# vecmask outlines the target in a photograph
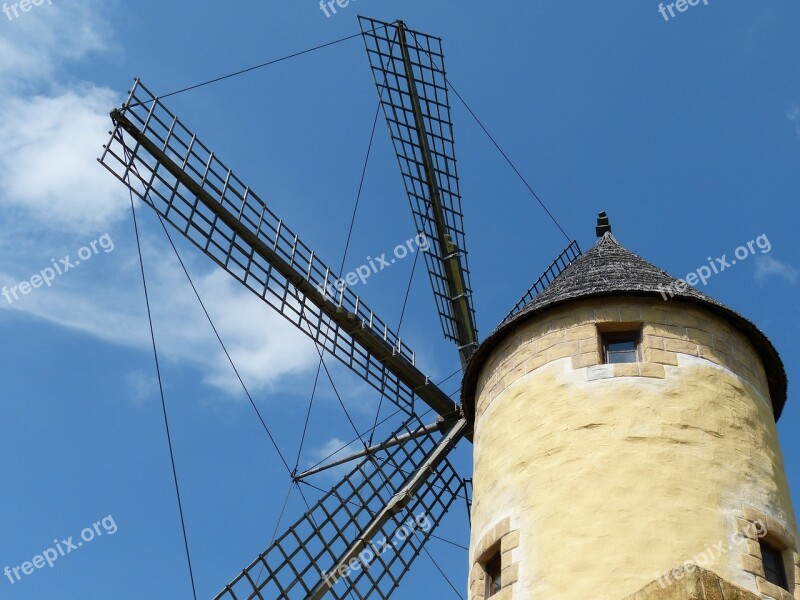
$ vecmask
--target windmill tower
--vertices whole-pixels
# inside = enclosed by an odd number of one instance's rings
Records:
[[[751,600],[742,589],[785,600],[791,589],[798,599],[796,529],[774,427],[786,397],[785,374],[775,349],[750,322],[695,290],[680,287],[669,302],[659,298],[676,280],[619,246],[605,220],[599,225],[600,242],[585,256],[573,240],[490,337],[480,344],[473,303],[447,81],[441,40],[393,23],[360,18],[363,38],[410,204],[416,231],[427,238],[426,265],[443,334],[454,343],[464,372],[461,398],[452,398],[420,370],[413,351],[298,235],[154,94],[137,80],[123,106],[110,113],[115,127],[99,161],[165,222],[173,226],[210,259],[312,339],[321,356],[334,357],[372,387],[380,400],[390,401],[402,421],[384,441],[345,458],[291,477],[299,482],[329,467],[352,464],[351,470],[221,590],[216,600],[390,598],[452,505],[466,494],[465,481],[448,459],[454,447],[474,440],[475,464],[469,599],[617,599],[644,587],[657,571],[666,571],[733,532],[753,537],[686,578],[671,574],[676,581],[732,587],[739,599]],[[669,595],[679,587],[664,587],[635,600],[698,597]],[[758,521],[770,530],[762,539],[749,530]],[[435,422],[423,421],[424,409],[435,414]]]
[[[749,321],[700,292],[686,286],[621,246],[603,220],[598,243],[561,273],[549,287],[509,317],[481,345],[467,368],[463,392],[465,408],[474,427],[474,500],[472,516],[470,600],[482,600],[499,588],[496,598],[620,599],[639,590],[662,573],[659,581],[635,595],[636,600],[678,598],[800,598],[797,531],[775,425],[786,400],[786,378],[780,358],[768,339]],[[706,570],[682,566],[688,560]]]

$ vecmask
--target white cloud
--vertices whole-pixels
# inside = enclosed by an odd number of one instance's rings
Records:
[[[329,462],[341,458],[345,457],[350,454],[356,451],[350,448],[357,445],[357,441],[350,444],[346,441],[336,437],[329,440],[322,446],[315,451],[315,454],[317,461]]]
[[[110,123],[108,111],[120,102],[120,95],[105,87],[82,82],[72,82],[66,75],[70,63],[87,59],[93,53],[113,50],[107,41],[111,28],[102,15],[107,6],[98,0],[86,0],[79,3],[44,3],[4,24],[0,40],[0,208],[21,207],[39,224],[60,231],[85,233],[97,229],[107,229],[124,215],[123,191],[95,160],[106,138]]]
[[[316,460],[308,462],[308,468],[312,468],[319,463],[326,464],[338,459],[344,458],[364,448],[357,442],[349,443],[337,437],[332,437],[312,454]],[[345,464],[334,467],[324,472],[328,478],[338,480],[342,478],[353,469],[356,463],[345,463]]]
[[[138,405],[144,404],[157,397],[159,393],[158,382],[154,373],[145,373],[141,371],[133,371],[126,376],[126,383],[130,389],[133,402]]]
[[[793,285],[797,283],[800,272],[794,267],[770,256],[766,255],[756,258],[756,263],[755,280],[760,285],[764,285],[770,277],[775,276],[780,278]]]
[[[229,340],[226,344],[236,366],[246,383],[253,382],[260,388],[275,382],[281,376],[305,371],[316,365],[318,355],[312,342],[304,336],[290,323],[224,272],[217,270],[203,277],[199,287],[212,301],[207,307],[224,341]],[[223,389],[239,389],[240,385],[220,350],[216,359],[225,366],[212,372],[204,379],[209,383]]]
[[[109,50],[111,27],[102,14],[108,9],[108,4],[97,0],[83,0],[79,2],[65,2],[60,0],[52,4],[46,3],[7,22],[8,16],[0,14],[4,22],[0,42],[0,87],[8,93],[21,94],[33,87],[48,83],[67,64],[84,58],[92,53]]]
[[[57,278],[51,288],[39,288],[10,305],[4,301],[0,307],[19,310],[28,314],[118,345],[148,350],[151,344],[140,277],[135,248],[118,243],[114,254],[101,253],[90,262]],[[252,392],[274,385],[282,376],[300,373],[314,366],[318,357],[312,342],[287,321],[225,272],[215,269],[192,278],[218,331],[245,383]],[[159,353],[168,360],[191,364],[203,372],[204,382],[235,396],[243,392],[231,367],[180,267],[174,261],[164,259],[172,249],[162,244],[157,248],[148,243],[144,248],[148,287]],[[12,276],[0,273],[0,285],[11,287],[30,275]],[[40,270],[39,265],[30,267],[31,275]]]
[[[127,189],[96,162],[110,127],[109,110],[120,103],[123,96],[106,87],[72,78],[69,71],[71,64],[114,52],[112,27],[103,15],[110,5],[99,0],[84,0],[79,3],[47,2],[3,25],[0,31],[0,208],[6,216],[0,224],[0,285],[14,286],[49,265],[51,258],[64,256],[106,231],[118,237],[115,226],[129,218]],[[60,276],[51,288],[39,288],[10,306],[0,297],[0,308],[18,311],[114,344],[146,350],[150,343],[135,247],[128,242],[109,255],[100,254],[90,264]],[[195,276],[196,284],[246,384],[254,391],[276,384],[281,377],[301,372],[315,364],[318,356],[311,341],[223,271],[204,265],[206,269]],[[146,243],[145,252],[159,351],[164,360],[193,365],[203,374],[203,381],[230,394],[242,393],[240,385],[177,263],[163,260],[172,250]],[[157,392],[147,375],[132,373],[127,380],[134,401],[141,402]]]
[[[86,233],[108,228],[126,215],[126,195],[123,187],[95,161],[107,137],[109,125],[108,108],[117,103],[117,95],[107,89],[93,86],[82,86],[57,96],[12,97],[3,99],[0,105],[0,207],[16,206],[24,209],[38,222],[55,230]]]
[[[794,105],[790,111],[787,116],[795,125],[798,136],[800,136],[800,105]]]

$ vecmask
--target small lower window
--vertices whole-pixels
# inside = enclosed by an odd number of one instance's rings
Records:
[[[490,598],[498,593],[502,588],[502,581],[501,577],[502,569],[501,555],[498,550],[485,564],[484,567],[486,579],[486,589],[485,598]]]
[[[777,586],[789,591],[788,580],[782,551],[767,542],[761,541],[760,543],[762,559],[765,573],[767,581]]]
[[[638,361],[639,331],[633,332],[624,332],[606,333],[602,335],[604,358],[605,364],[628,363],[634,363]]]

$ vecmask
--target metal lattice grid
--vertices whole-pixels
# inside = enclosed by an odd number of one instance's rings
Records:
[[[457,405],[416,368],[414,354],[395,332],[345,286],[332,298],[330,283],[340,280],[257,195],[237,177],[149,91],[137,80],[122,110],[112,112],[115,125],[110,142],[98,160],[131,190],[207,255],[316,342],[408,414],[412,413],[415,393],[442,415],[451,415]]]
[[[504,321],[515,315],[547,287],[564,269],[575,261],[582,253],[577,242],[574,239],[534,283],[505,318]]]
[[[452,305],[463,297],[468,307],[466,317],[477,340],[477,333],[467,252],[453,134],[441,39],[405,29],[401,30],[399,26],[359,16],[367,52],[417,228],[429,238],[430,248],[425,253],[425,259],[444,335],[461,346],[474,340],[463,340]],[[463,290],[449,290],[446,263],[453,258],[457,260],[463,277]],[[444,224],[444,241],[437,230],[432,194],[438,194]],[[418,97],[422,115],[422,124],[415,119],[414,94]],[[425,162],[431,157],[434,177],[432,181]],[[413,75],[409,76],[403,50],[407,53]]]
[[[389,598],[461,491],[463,482],[445,456],[460,437],[444,438],[438,432],[419,437],[412,437],[399,446],[379,451],[362,461],[223,590],[214,600],[275,599],[288,600],[329,597],[341,600],[348,598]],[[408,496],[403,504],[370,534],[370,528],[414,476],[425,478],[423,485]],[[412,416],[389,439],[406,435],[419,430],[422,424],[418,417]],[[357,567],[334,571],[349,551],[358,553]],[[438,451],[442,458],[429,465],[427,461]]]

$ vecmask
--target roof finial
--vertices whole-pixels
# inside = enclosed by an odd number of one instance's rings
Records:
[[[611,228],[608,217],[605,211],[598,213],[598,217],[596,229],[596,233],[598,237],[602,237],[606,233],[611,233]]]

